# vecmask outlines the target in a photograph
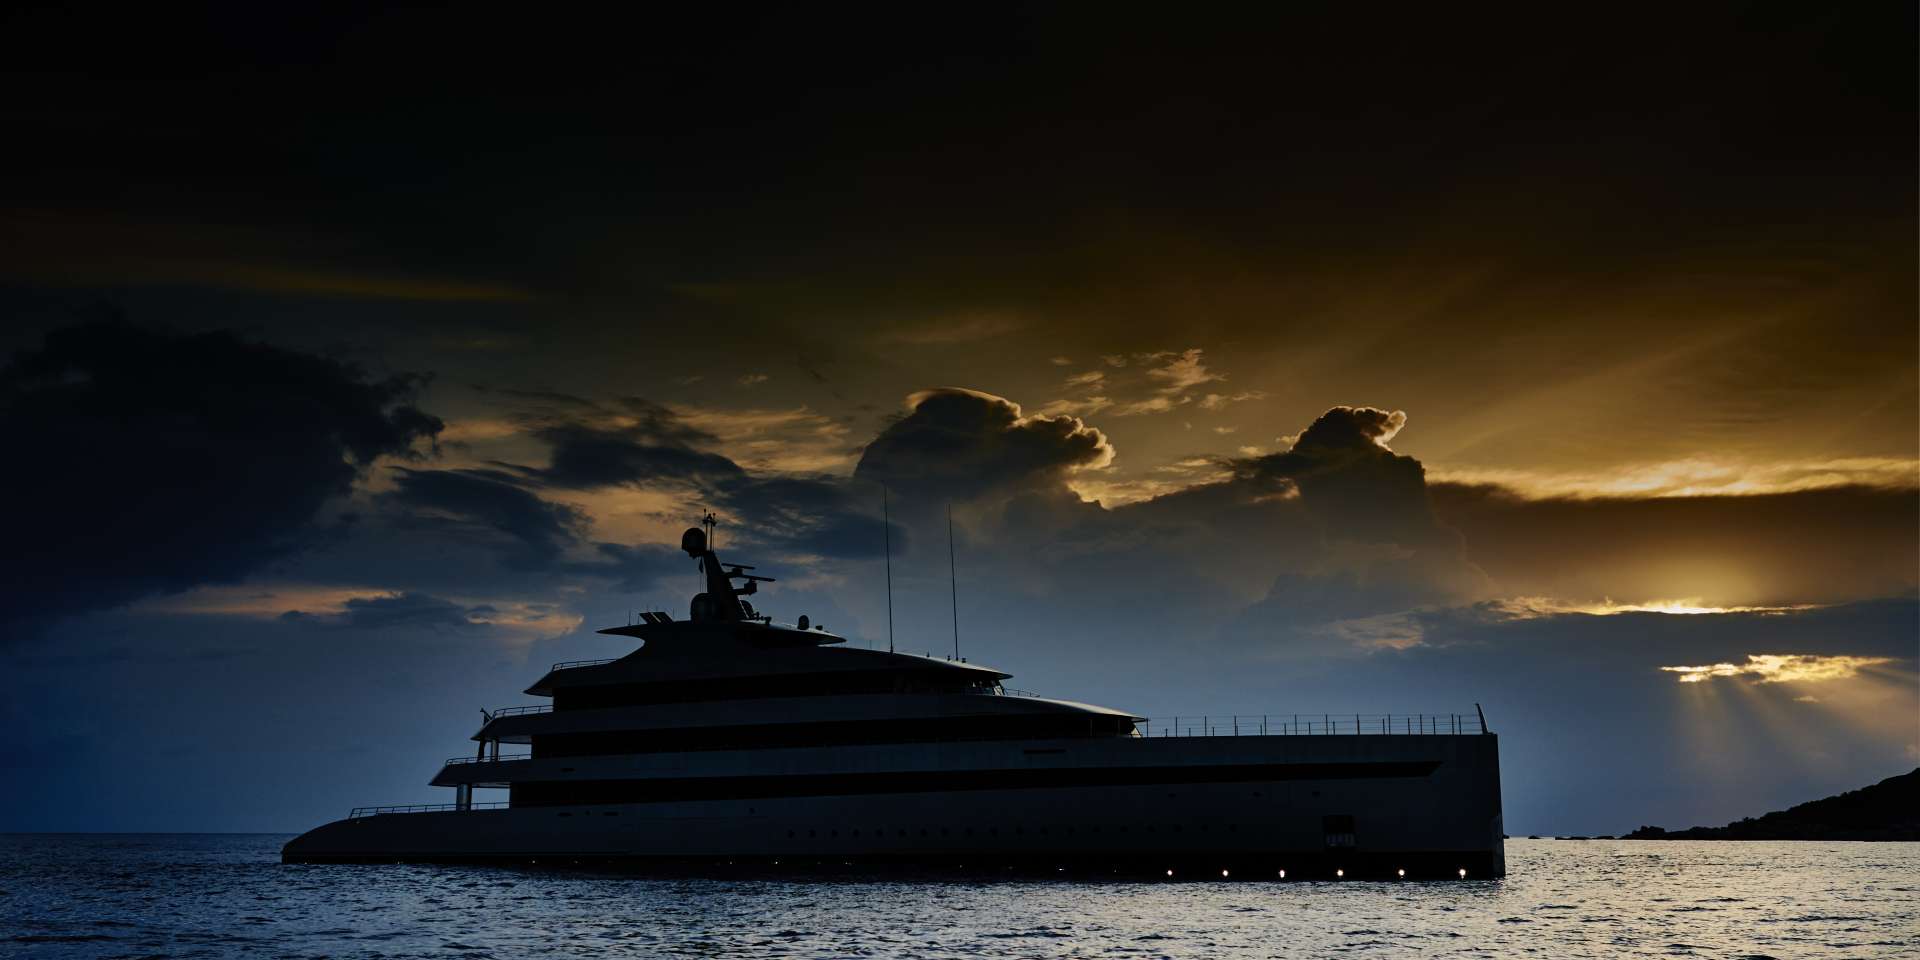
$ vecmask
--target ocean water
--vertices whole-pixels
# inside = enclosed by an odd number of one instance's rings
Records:
[[[0,957],[915,957],[1565,957],[1668,956],[1920,958],[1920,844],[1571,841],[1509,841],[1506,879],[1416,883],[1199,881],[1142,883],[1049,881],[909,882],[881,879],[659,879],[614,872],[495,867],[280,865],[278,835],[0,835]]]

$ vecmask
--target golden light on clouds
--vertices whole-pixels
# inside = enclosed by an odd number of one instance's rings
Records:
[[[272,620],[291,614],[304,615],[322,623],[347,621],[356,606],[411,598],[403,592],[368,586],[272,583],[203,587],[137,604],[133,609],[142,613]],[[427,600],[446,615],[464,622],[452,625],[488,628],[490,635],[514,645],[571,632],[583,622],[582,616],[545,602],[458,595]]]
[[[1670,461],[1625,465],[1594,472],[1581,472],[1455,467],[1440,463],[1428,463],[1427,473],[1432,482],[1501,486],[1531,498],[1645,498],[1760,495],[1854,486],[1902,489],[1920,487],[1920,460],[1892,457],[1854,457],[1780,460],[1758,463],[1696,457]]]
[[[1726,606],[1709,604],[1701,597],[1622,602],[1607,598],[1597,601],[1578,601],[1536,596],[1508,598],[1492,602],[1499,612],[1513,619],[1523,619],[1570,614],[1605,616],[1632,613],[1654,613],[1678,615],[1730,614],[1737,613],[1782,614],[1818,608],[1816,604]]]
[[[1660,670],[1679,674],[1680,683],[1699,683],[1712,678],[1751,676],[1761,683],[1802,682],[1819,682],[1854,678],[1862,669],[1893,663],[1892,658],[1839,655],[1749,654],[1745,663],[1719,663],[1696,666],[1660,666]]]

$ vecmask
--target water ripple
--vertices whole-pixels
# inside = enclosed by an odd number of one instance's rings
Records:
[[[1351,955],[1389,957],[1699,956],[1761,958],[1824,956],[1920,958],[1920,911],[1911,877],[1920,874],[1920,844],[1848,844],[1511,841],[1507,880],[1454,883],[1082,883],[1053,881],[741,880],[655,879],[620,873],[479,867],[279,865],[281,836],[0,836],[0,955],[31,957],[566,957],[1016,957],[1246,957]]]

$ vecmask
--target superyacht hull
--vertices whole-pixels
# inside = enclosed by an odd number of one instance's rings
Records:
[[[711,871],[905,868],[973,873],[1011,870],[1181,877],[1315,878],[1500,876],[1504,871],[1496,736],[1476,734],[1170,739],[1090,745],[1015,744],[1022,766],[956,771],[873,770],[830,776],[700,778],[703,785],[732,779],[740,784],[728,798],[380,813],[328,823],[287,844],[286,862],[493,862],[559,864],[617,862],[647,868]]]

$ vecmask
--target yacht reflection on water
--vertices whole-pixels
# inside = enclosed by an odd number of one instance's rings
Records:
[[[682,537],[706,577],[685,621],[648,611],[639,623],[598,632],[640,639],[641,647],[619,659],[557,664],[525,692],[552,702],[493,711],[474,735],[475,755],[448,760],[431,783],[455,789],[453,804],[362,808],[286,843],[284,862],[455,861],[625,863],[694,870],[912,867],[917,870],[1274,879],[1491,877],[1505,874],[1497,742],[1478,714],[1175,718],[1170,724],[1083,703],[1012,693],[1001,685],[1012,675],[963,661],[851,648],[819,625],[774,623],[746,600],[766,578],[720,561],[700,527]],[[475,803],[475,788],[505,788],[507,802]],[[502,743],[528,747],[525,755],[501,755]]]

